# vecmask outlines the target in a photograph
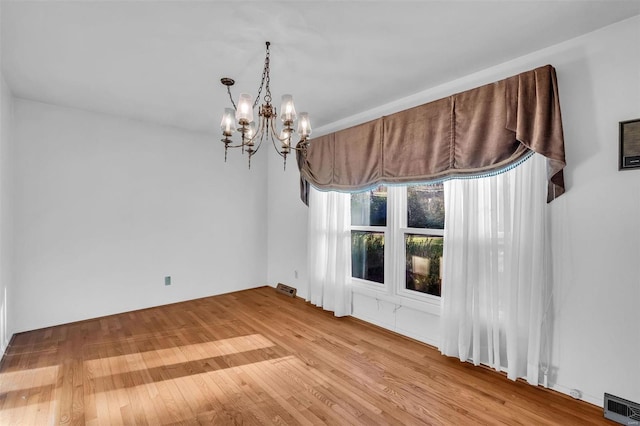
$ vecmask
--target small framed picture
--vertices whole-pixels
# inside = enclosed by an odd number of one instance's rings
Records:
[[[619,170],[634,169],[640,169],[640,119],[635,119],[633,120],[623,121],[619,123]]]

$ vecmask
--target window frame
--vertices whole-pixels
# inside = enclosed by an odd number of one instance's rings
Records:
[[[388,281],[388,232],[388,221],[386,226],[377,226],[355,225],[351,225],[350,234],[354,231],[377,233],[382,233],[384,236],[384,252],[383,256],[384,260],[384,282],[382,283],[351,276],[352,283],[354,283],[368,287],[376,287],[380,289],[385,289]]]
[[[387,189],[387,219],[386,226],[366,226],[354,225],[350,226],[350,231],[384,232],[384,284],[358,278],[352,277],[352,283],[355,289],[362,289],[366,293],[372,292],[385,295],[391,298],[397,297],[407,302],[406,305],[427,307],[429,311],[439,310],[441,303],[441,297],[406,288],[406,258],[405,235],[410,234],[444,237],[444,229],[418,228],[411,228],[407,226],[407,185],[385,185]]]
[[[350,225],[350,234],[355,231],[378,233],[383,233],[384,243],[383,263],[384,271],[384,282],[380,283],[352,276],[352,284],[365,288],[374,289],[378,291],[386,292],[387,288],[387,283],[390,282],[389,269],[389,258],[388,254],[389,246],[388,247],[389,239],[389,187],[386,185],[379,185],[387,187],[386,226],[376,225]]]

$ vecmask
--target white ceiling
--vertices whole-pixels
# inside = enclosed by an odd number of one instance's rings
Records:
[[[264,41],[271,41],[271,85],[276,107],[283,92],[294,94],[297,111],[309,111],[315,128],[438,85],[580,35],[640,13],[640,1],[475,1],[378,2],[316,1],[281,2],[161,1],[118,2],[112,1],[1,1],[1,52],[3,75],[15,96],[60,105],[113,114],[200,131],[218,133],[222,110],[230,104],[220,77],[235,78],[234,98],[242,91],[256,95],[264,58]]]

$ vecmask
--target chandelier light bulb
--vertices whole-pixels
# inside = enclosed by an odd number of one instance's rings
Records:
[[[281,118],[284,123],[290,122],[291,124],[296,118],[296,113],[292,95],[288,94],[284,94],[281,99]]]
[[[225,109],[221,123],[221,129],[224,136],[231,136],[231,135],[235,129],[235,120],[234,113],[235,113],[233,108],[225,108]]]
[[[308,114],[307,112],[301,112],[300,115],[298,123],[298,134],[299,134],[301,138],[305,139],[309,137],[311,133],[311,127]]]
[[[245,134],[245,139],[249,139],[253,138],[256,133],[256,124],[253,120],[252,122],[250,122]]]
[[[236,115],[236,119],[241,125],[250,123],[253,119],[253,108],[251,95],[244,93],[240,95],[237,107]]]
[[[291,132],[289,129],[285,128],[284,130],[283,128],[280,134],[280,139],[282,143],[282,147],[284,148],[288,148],[290,146]]]

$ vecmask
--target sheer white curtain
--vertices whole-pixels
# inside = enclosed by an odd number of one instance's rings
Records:
[[[326,310],[333,311],[335,316],[351,315],[351,273],[350,194],[335,192],[322,192],[311,188],[309,195],[308,247],[309,284],[307,301]]]
[[[547,163],[544,157],[536,154],[519,166],[499,175],[477,179],[452,180],[445,182],[446,223],[445,227],[442,305],[442,335],[440,350],[445,355],[458,357],[463,361],[472,360],[474,364],[485,363],[496,369],[506,369],[509,379],[523,377],[536,386],[539,382],[542,330],[550,299],[546,200],[547,180]]]

